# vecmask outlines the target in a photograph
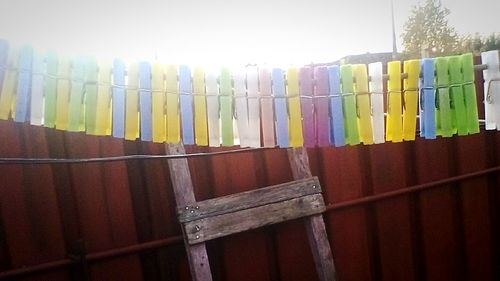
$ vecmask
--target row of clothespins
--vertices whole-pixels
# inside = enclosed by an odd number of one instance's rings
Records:
[[[238,144],[244,147],[291,147],[336,146],[415,140],[418,122],[421,137],[428,139],[478,133],[479,125],[475,86],[475,72],[472,54],[440,58],[404,61],[402,74],[400,60],[387,63],[387,75],[383,74],[383,63],[291,68],[285,69],[250,66],[236,70],[222,68],[219,73],[207,72],[201,67],[180,66],[146,62],[126,64],[118,58],[111,63],[99,63],[93,58],[64,59],[51,52],[46,55],[37,54],[29,45],[16,50],[10,49],[7,41],[0,39],[0,118],[74,132],[84,131],[92,135],[108,135],[129,140],[136,140],[216,146],[230,146]],[[500,88],[497,82],[500,78],[498,50],[482,53],[485,83],[486,130],[500,128]]]

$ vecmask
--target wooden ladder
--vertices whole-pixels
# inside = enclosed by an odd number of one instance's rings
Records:
[[[196,281],[211,281],[212,278],[206,248],[204,242],[213,239],[264,226],[299,218],[303,218],[320,281],[331,281],[336,280],[333,259],[323,219],[321,213],[325,211],[325,206],[321,191],[321,187],[317,178],[311,175],[307,153],[305,148],[288,149],[290,164],[295,181],[287,183],[197,202],[195,198],[187,159],[183,158],[168,160],[177,207],[178,219],[182,226],[184,240],[190,267],[192,279]],[[166,145],[168,155],[185,154],[185,150],[182,144]]]

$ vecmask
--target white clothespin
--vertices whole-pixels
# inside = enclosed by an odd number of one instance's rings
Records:
[[[369,64],[369,74],[371,78],[369,85],[371,96],[372,120],[373,136],[374,144],[385,143],[385,135],[384,108],[383,81],[382,62],[377,62]]]
[[[492,130],[496,129],[500,131],[500,75],[499,54],[497,50],[485,52],[481,53],[482,63],[487,65],[487,69],[483,70],[484,82],[484,95],[486,130]]]

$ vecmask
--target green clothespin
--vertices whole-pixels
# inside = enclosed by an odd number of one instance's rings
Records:
[[[231,146],[234,144],[233,125],[233,96],[231,76],[230,70],[227,68],[222,68],[221,71],[219,80],[220,114],[221,121],[222,145],[225,146]]]
[[[342,65],[340,69],[342,90],[342,95],[344,118],[344,124],[346,140],[346,143],[350,145],[356,145],[360,143],[359,136],[357,120],[357,116],[356,101],[355,97],[353,93],[353,74],[351,65]]]
[[[69,124],[68,131],[73,131],[73,132],[85,130],[82,123],[83,109],[83,101],[84,81],[85,69],[84,60],[81,58],[77,58],[72,61],[71,84],[70,100],[69,109]]]
[[[58,58],[56,52],[48,52],[46,59],[46,72],[47,74],[45,82],[44,93],[45,98],[44,121],[44,127],[55,128],[56,113],[56,109],[57,95],[56,91],[57,87],[58,62]]]
[[[451,137],[453,134],[453,130],[451,117],[449,89],[448,64],[448,58],[445,57],[435,58],[436,78],[437,91],[436,94],[437,101],[436,104],[436,130],[437,134],[446,137]]]
[[[475,134],[480,132],[478,116],[477,100],[475,86],[475,73],[473,60],[473,56],[471,53],[467,53],[460,56],[461,61],[461,65],[463,77],[463,91],[465,99],[467,129],[469,134]]]
[[[451,56],[448,60],[450,83],[451,112],[452,124],[455,133],[457,131],[459,136],[468,135],[467,122],[466,109],[463,91],[463,77],[461,69],[461,60],[459,56]]]

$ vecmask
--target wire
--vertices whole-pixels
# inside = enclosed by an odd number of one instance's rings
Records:
[[[135,160],[151,160],[174,159],[201,157],[213,156],[229,154],[249,152],[271,149],[276,147],[263,147],[259,148],[247,148],[223,151],[202,153],[181,154],[171,155],[130,155],[106,157],[88,158],[80,158],[76,159],[66,158],[0,158],[0,165],[9,165],[16,164],[21,165],[44,164],[83,164],[105,162],[130,161]]]

